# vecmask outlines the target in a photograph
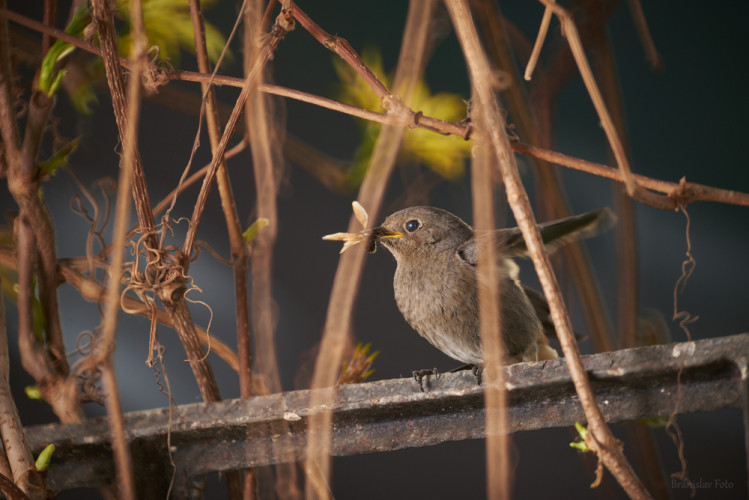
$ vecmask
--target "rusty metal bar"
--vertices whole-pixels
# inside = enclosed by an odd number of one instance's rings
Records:
[[[721,338],[617,351],[583,357],[604,417],[610,422],[669,415],[676,406],[676,377],[683,361],[682,387],[678,413],[715,410],[726,407],[746,407],[746,358],[749,351],[749,333]],[[433,445],[446,441],[484,437],[483,391],[470,372],[445,374],[425,381],[425,393],[413,379],[395,379],[336,388],[333,446],[334,455],[347,455]],[[177,467],[177,484],[186,485],[190,477],[210,471],[229,470],[303,459],[308,417],[314,410],[309,407],[310,391],[297,391],[248,399],[186,405],[175,408],[171,426],[171,452]],[[584,417],[563,359],[545,362],[516,364],[505,368],[510,420],[512,432],[571,425]],[[37,451],[51,441],[57,448],[47,479],[53,489],[103,485],[113,480],[113,467],[106,419],[94,419],[80,424],[35,426],[25,430],[30,444]],[[137,477],[172,477],[167,448],[168,409],[157,409],[126,414],[126,424],[132,445]],[[166,487],[149,485],[152,490]]]

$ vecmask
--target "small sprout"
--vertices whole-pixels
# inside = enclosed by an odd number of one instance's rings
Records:
[[[58,39],[49,49],[41,65],[38,84],[40,90],[50,97],[54,96],[60,87],[65,70],[56,71],[59,62],[75,50],[76,46]],[[88,2],[81,2],[75,12],[73,18],[65,30],[66,33],[77,37],[81,35],[86,27],[90,23],[91,18],[88,6]]]
[[[44,176],[51,176],[55,174],[59,168],[67,163],[70,155],[77,149],[81,138],[79,136],[66,144],[51,157],[47,160],[40,163],[39,166]]]
[[[24,390],[25,390],[26,395],[29,399],[36,400],[41,400],[43,397],[41,392],[37,386],[29,385],[31,386],[26,386]]]
[[[376,240],[380,238],[395,237],[401,237],[401,233],[384,231],[380,228],[374,229],[367,229],[368,221],[368,215],[365,209],[356,200],[352,204],[354,214],[357,219],[364,229],[357,233],[340,232],[323,236],[322,240],[344,241],[344,245],[339,253],[342,253],[351,247],[364,241],[368,241],[367,250],[370,254],[376,252]]]
[[[575,422],[574,426],[578,433],[580,437],[581,441],[577,441],[570,443],[570,446],[579,450],[583,452],[587,452],[591,451],[585,442],[589,432],[586,427],[579,422]]]
[[[54,444],[50,444],[42,450],[38,456],[35,462],[35,467],[37,471],[42,472],[46,471],[51,461],[52,456],[55,450]]]
[[[260,230],[268,226],[270,223],[269,219],[265,218],[259,218],[243,233],[243,237],[246,243],[251,243],[255,238]]]
[[[362,382],[375,372],[371,367],[374,361],[379,355],[379,351],[369,354],[371,347],[371,343],[363,344],[360,341],[357,345],[352,356],[350,363],[344,363],[337,383],[340,385],[347,384],[358,383]]]

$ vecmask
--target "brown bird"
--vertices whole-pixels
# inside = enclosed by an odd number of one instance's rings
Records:
[[[500,275],[501,328],[508,364],[557,358],[557,353],[549,344],[547,335],[555,336],[548,305],[542,294],[523,285],[518,278],[518,266],[511,258],[528,256],[525,242],[518,228],[502,229],[478,234],[459,217],[439,208],[421,206],[403,209],[387,217],[381,226],[369,232],[374,238],[370,252],[378,241],[393,254],[397,264],[393,282],[396,302],[406,321],[423,337],[448,356],[475,367],[474,373],[480,374],[482,360],[477,289],[481,280],[477,274],[476,239],[494,235]],[[550,251],[577,238],[589,237],[611,227],[615,221],[615,216],[608,207],[539,225],[545,246]],[[418,382],[429,370],[414,372]]]

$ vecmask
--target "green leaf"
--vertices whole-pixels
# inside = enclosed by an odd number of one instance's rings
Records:
[[[45,57],[40,68],[39,81],[39,88],[47,95],[51,97],[55,95],[59,89],[63,77],[66,72],[62,71],[55,73],[55,68],[59,61],[69,54],[74,51],[76,47],[69,43],[58,39],[50,48]],[[90,14],[88,7],[88,2],[80,2],[77,8],[73,18],[64,31],[72,36],[80,36],[85,28],[91,21]]]
[[[258,232],[265,227],[267,227],[270,223],[269,219],[265,218],[259,218],[243,233],[243,237],[246,243],[251,243],[256,237]]]
[[[52,456],[55,450],[55,446],[52,444],[50,444],[42,450],[38,456],[35,463],[35,467],[37,471],[42,472],[46,471],[51,461]]]
[[[463,175],[465,168],[465,160],[471,155],[472,142],[453,136],[445,136],[425,129],[413,128],[405,131],[400,154],[400,160],[420,162],[440,175],[452,181]],[[466,104],[459,95],[448,93],[432,94],[426,83],[421,79],[417,84],[412,101],[412,110],[421,112],[425,115],[448,121],[458,121],[466,117]],[[337,57],[332,62],[341,82],[337,98],[344,103],[372,111],[382,112],[380,101],[368,85],[353,69]],[[381,124],[362,121],[363,137],[348,175],[348,182],[352,188],[358,187],[363,179],[380,130]],[[362,60],[385,86],[391,87],[391,79],[385,73],[380,52],[366,47],[362,52]]]
[[[32,299],[32,326],[35,337],[41,343],[45,342],[44,332],[46,325],[46,317],[40,301],[36,292]]]
[[[34,291],[32,298],[32,327],[36,338],[40,343],[44,343],[44,331],[46,324],[44,312],[41,303],[38,298],[38,292],[36,278],[34,278],[32,284]],[[2,279],[2,292],[15,302],[18,300],[18,279],[16,271],[4,266],[0,266],[0,276]]]
[[[60,167],[66,164],[70,155],[76,150],[80,142],[80,136],[70,141],[61,148],[50,158],[39,165],[45,177],[54,175]]]

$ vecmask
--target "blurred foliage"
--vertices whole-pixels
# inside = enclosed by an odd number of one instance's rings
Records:
[[[37,386],[29,385],[24,388],[25,393],[28,398],[34,400],[42,400],[43,396],[40,390]]]
[[[168,61],[173,67],[178,67],[181,59],[181,49],[194,54],[194,42],[192,22],[188,3],[183,0],[143,0],[142,9],[148,48],[158,46],[158,61]],[[92,105],[97,101],[93,88],[96,81],[103,77],[104,73],[101,69],[101,60],[97,59],[98,68],[91,68],[72,75],[74,82],[64,84],[73,105],[79,113],[90,114]],[[49,96],[53,96],[59,89],[67,70],[55,71],[60,62],[75,50],[75,46],[57,39],[44,58],[40,71],[39,88]],[[121,55],[127,58],[132,48],[132,35],[130,31],[129,16],[130,0],[117,0],[116,15],[125,21],[125,25],[118,38],[118,47]],[[204,21],[206,43],[209,59],[213,62],[217,61],[226,42],[226,38],[215,25]],[[81,2],[65,32],[80,38],[91,21],[88,2]],[[205,0],[201,2],[203,8],[216,4],[216,0]],[[232,60],[232,53],[228,50],[225,57],[227,62]]]
[[[160,47],[159,60],[169,60],[173,66],[178,67],[180,60],[180,49],[184,49],[191,53],[195,52],[193,28],[188,2],[184,0],[143,0],[142,5],[143,18],[148,44]],[[217,61],[226,42],[225,38],[218,28],[209,22],[204,21],[206,44],[209,59],[213,62]],[[119,49],[122,56],[130,53],[132,45],[132,39],[129,23],[119,37]],[[118,0],[116,10],[119,17],[129,21],[130,0]],[[216,4],[216,0],[202,0],[200,6],[204,9]],[[227,58],[232,56],[227,50]]]
[[[406,129],[400,154],[401,160],[420,162],[447,179],[453,180],[459,178],[464,172],[466,159],[471,155],[471,142],[455,136],[445,136],[422,128]],[[445,92],[433,94],[423,79],[417,83],[410,108],[425,115],[447,121],[460,121],[466,117],[466,105],[461,96]],[[371,111],[382,112],[380,101],[364,80],[343,60],[336,58],[333,62],[341,83],[337,98],[344,103]],[[361,144],[355,155],[354,164],[349,174],[349,182],[357,187],[363,179],[380,130],[381,124],[361,120],[363,136]],[[381,53],[375,49],[367,48],[362,51],[362,59],[369,69],[390,89],[392,84],[392,76],[385,74]]]
[[[32,326],[35,336],[40,343],[44,343],[44,330],[46,323],[44,313],[38,295],[38,286],[35,276],[32,283],[34,292],[32,299]],[[3,294],[11,299],[12,301],[17,302],[18,298],[18,281],[16,271],[5,266],[0,266],[0,276],[2,280],[2,288]]]

